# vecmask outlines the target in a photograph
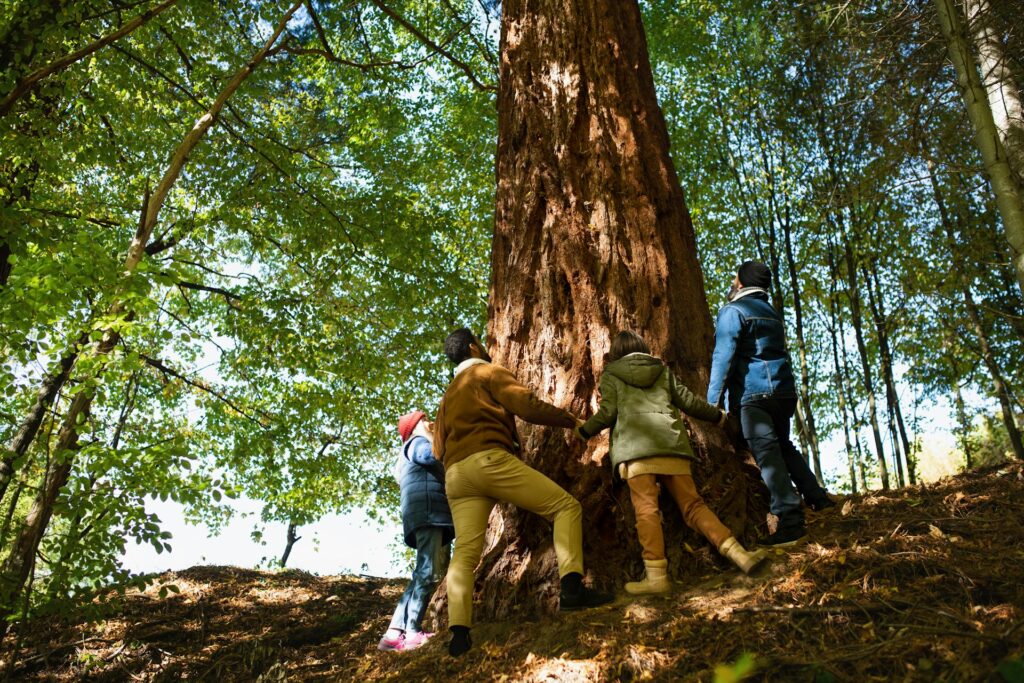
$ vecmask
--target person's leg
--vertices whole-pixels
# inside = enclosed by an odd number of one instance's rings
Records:
[[[403,641],[406,624],[407,607],[414,588],[415,577],[407,586],[398,602],[388,629],[378,644],[378,649],[386,651],[403,649]]]
[[[633,505],[638,537],[641,545],[645,571],[644,578],[640,581],[626,583],[624,587],[627,593],[638,594],[664,593],[671,588],[667,572],[668,564],[665,553],[661,511],[658,502],[659,489],[655,475],[649,474],[631,477],[627,480]]]
[[[771,495],[770,511],[779,518],[779,529],[804,529],[804,518],[799,496],[793,487],[788,470],[783,459],[779,441],[771,415],[761,407],[755,404],[741,406],[741,422],[743,434],[761,471],[762,478]]]
[[[582,545],[582,510],[579,502],[549,478],[530,467],[511,454],[494,450],[479,461],[480,487],[486,495],[535,513],[554,523],[554,545],[561,577],[571,573],[583,574]]]
[[[699,494],[692,476],[688,475],[663,475],[658,478],[666,487],[676,502],[682,514],[684,520],[689,527],[705,536],[717,549],[733,534],[718,518],[715,514],[705,503]]]
[[[481,496],[448,498],[455,527],[456,539],[453,553],[447,574],[449,626],[472,626],[472,602],[474,583],[474,571],[482,552],[487,524],[491,510],[496,502],[493,498]]]
[[[417,551],[417,562],[412,581],[413,588],[408,604],[406,616],[406,632],[407,638],[412,634],[421,632],[422,617],[440,579],[439,572],[443,542],[443,530],[436,527],[426,527],[416,531]]]
[[[627,479],[636,522],[636,529],[642,549],[642,556],[644,560],[661,560],[665,559],[664,539],[661,514],[658,503],[658,488],[655,475],[641,475]]]
[[[809,503],[816,503],[827,497],[827,493],[820,485],[803,456],[790,438],[791,432],[791,420],[795,412],[796,404],[796,399],[773,399],[764,406],[772,417],[776,433],[778,437],[783,460],[787,468],[798,493]]]
[[[479,460],[479,487],[487,495],[540,515],[554,524],[553,537],[561,584],[560,611],[570,611],[594,607],[612,601],[615,596],[587,588],[583,584],[582,535],[582,509],[579,502],[554,482],[509,453],[493,451]]]

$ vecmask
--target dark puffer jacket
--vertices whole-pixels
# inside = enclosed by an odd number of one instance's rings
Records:
[[[443,542],[448,544],[454,537],[454,526],[445,491],[443,466],[434,458],[429,440],[421,436],[414,436],[402,446],[402,452],[404,456],[399,477],[404,540],[408,546],[416,548],[416,531],[424,527],[440,527],[444,529]]]

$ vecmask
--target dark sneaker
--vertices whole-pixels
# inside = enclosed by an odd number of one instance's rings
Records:
[[[595,607],[609,603],[614,600],[614,595],[610,593],[606,593],[585,587],[582,587],[579,591],[572,593],[563,590],[560,597],[560,604],[559,609],[563,612],[583,610]]]
[[[805,501],[808,508],[816,512],[820,512],[826,509],[831,508],[836,506],[836,503],[826,494],[823,498],[812,501]]]
[[[449,644],[449,655],[453,657],[459,657],[466,653],[472,646],[472,640],[469,632],[469,628],[464,626],[454,626],[450,628],[452,634],[452,638]]]
[[[758,545],[764,547],[784,548],[794,546],[806,540],[806,531],[804,527],[796,527],[785,529],[779,529],[774,533],[762,538],[758,540]]]
[[[383,637],[378,644],[377,649],[383,651],[401,651],[405,649],[404,647],[405,643],[404,635],[394,638]]]

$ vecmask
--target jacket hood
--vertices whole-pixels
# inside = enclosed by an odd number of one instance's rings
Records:
[[[639,388],[647,388],[654,384],[664,371],[666,367],[661,360],[651,355],[640,353],[634,353],[623,357],[609,364],[605,371],[629,385]]]

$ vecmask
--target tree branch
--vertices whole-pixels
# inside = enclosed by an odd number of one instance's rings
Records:
[[[235,302],[243,300],[241,296],[223,288],[184,281],[180,281],[175,284],[180,288],[188,289],[198,291],[203,291],[216,294],[223,296],[231,308],[236,309],[238,308]]]
[[[475,87],[482,91],[493,92],[497,90],[496,86],[482,83],[475,75],[471,67],[456,57],[440,45],[434,42],[400,14],[387,6],[380,0],[372,0],[373,4],[408,31],[422,43],[436,53],[442,56],[465,73]]]
[[[263,429],[267,429],[271,420],[270,416],[261,413],[263,421],[255,416],[250,414],[229,397],[225,395],[208,383],[200,379],[191,379],[179,372],[168,366],[161,360],[141,353],[140,358],[148,365],[159,371],[165,376],[173,377],[194,388],[206,392],[227,405],[233,410]]]
[[[74,52],[64,56],[36,70],[18,81],[14,87],[0,102],[0,118],[7,114],[15,102],[29,92],[34,85],[41,80],[64,69],[137,29],[151,19],[175,4],[178,0],[165,0],[160,4],[144,12],[115,31]]]

